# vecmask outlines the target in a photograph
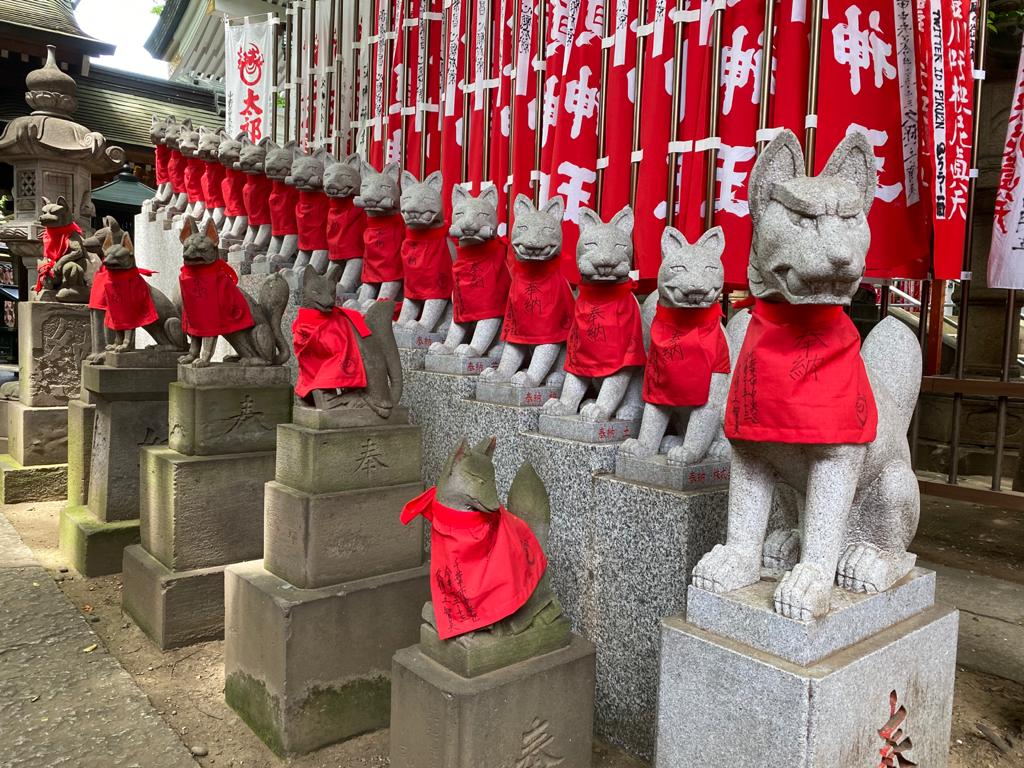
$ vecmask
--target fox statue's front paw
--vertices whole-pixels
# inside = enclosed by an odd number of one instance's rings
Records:
[[[433,342],[428,349],[428,354],[440,356],[449,356],[453,354],[452,349],[441,342]]]
[[[580,414],[583,420],[591,423],[605,422],[611,420],[612,416],[611,412],[596,402],[585,405],[581,410]]]
[[[834,580],[832,575],[825,576],[818,567],[812,563],[799,563],[785,575],[775,591],[774,602],[776,612],[785,617],[800,621],[808,621],[825,615],[829,612],[831,592]]]
[[[779,529],[771,532],[767,537],[764,544],[762,561],[763,567],[772,570],[785,571],[793,568],[798,563],[800,554],[800,532],[795,529]]]
[[[208,367],[212,364],[210,360],[205,360],[201,358],[195,359],[192,363],[193,368],[199,368]]]
[[[460,344],[455,351],[455,355],[459,357],[468,358],[482,357],[483,355],[475,349],[469,344]]]
[[[198,358],[194,355],[190,354],[184,354],[186,355],[179,356],[177,360],[178,364],[187,365],[192,363]]]
[[[869,543],[850,544],[841,558],[837,571],[837,580],[840,587],[855,592],[873,594],[886,590],[910,571],[916,562],[916,556],[906,552],[896,554],[888,553]]]
[[[756,551],[748,552],[734,546],[720,544],[716,546],[700,560],[693,570],[693,585],[700,589],[716,593],[730,592],[757,582],[760,577],[760,553]]]
[[[667,463],[674,466],[692,466],[698,464],[704,457],[691,447],[688,447],[685,443],[670,449],[667,454]]]
[[[649,457],[655,454],[656,450],[634,438],[630,438],[623,442],[617,451],[619,455],[643,458]]]
[[[524,370],[516,372],[512,377],[510,381],[512,386],[524,388],[533,388],[538,386],[538,384],[530,375],[528,371]]]
[[[565,403],[559,399],[550,399],[542,405],[542,413],[557,416],[564,416],[573,415],[574,411]]]

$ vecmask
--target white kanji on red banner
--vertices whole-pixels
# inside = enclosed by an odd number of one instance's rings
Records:
[[[993,234],[988,264],[988,286],[992,288],[1024,289],[1024,49],[1022,49],[1018,69],[1017,79],[1010,112],[1003,159],[995,208]]]

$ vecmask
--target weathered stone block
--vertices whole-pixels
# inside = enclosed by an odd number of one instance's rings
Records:
[[[658,698],[656,768],[712,764],[782,768],[797,765],[813,768],[878,765],[880,753],[905,737],[913,743],[903,756],[921,766],[944,768],[948,759],[958,620],[957,611],[937,605],[809,666],[800,666],[690,625],[680,617],[666,618],[662,626],[659,694]],[[906,718],[896,724],[902,734],[891,741],[879,734],[903,708]]]
[[[407,349],[417,349],[428,350],[433,343],[443,343],[446,337],[446,333],[437,332],[433,333],[428,332],[412,331],[408,329],[395,326],[394,333],[397,344],[400,348]]]
[[[429,592],[427,566],[314,590],[299,590],[265,570],[259,561],[229,566],[226,580],[225,685],[227,702],[265,742],[280,755],[305,753],[328,744],[386,726],[389,722],[391,657],[397,649],[416,641],[419,622],[419,609]]]
[[[453,355],[434,355],[428,354],[424,361],[424,367],[427,371],[452,375],[477,376],[488,368],[497,367],[501,357],[464,357]]]
[[[290,385],[256,386],[197,386],[181,380],[170,385],[168,410],[169,446],[178,452],[189,455],[211,455],[275,450],[277,424],[290,422],[293,394]],[[178,371],[206,370],[183,367]],[[232,369],[242,366],[226,366]]]
[[[594,649],[588,642],[576,636],[568,647],[473,678],[463,678],[426,656],[418,646],[396,652],[392,670],[391,763],[392,768],[474,768],[525,765],[557,765],[563,768],[585,768],[591,765],[594,670]]]
[[[177,360],[182,354],[179,350],[136,349],[122,352],[106,352],[105,357],[105,365],[115,368],[144,369],[148,368],[161,369],[177,369]]]
[[[69,506],[60,511],[59,544],[61,553],[67,563],[84,576],[93,577],[121,572],[123,561],[123,552],[126,547],[139,543],[139,519],[110,522],[101,522],[85,506]]]
[[[369,427],[408,424],[408,410],[400,406],[393,408],[388,419],[382,419],[374,412],[367,408],[343,408],[328,410],[313,408],[297,403],[293,409],[293,424],[315,430],[343,429],[354,427]]]
[[[423,490],[419,481],[408,484],[328,494],[309,494],[276,482],[266,483],[264,557],[266,569],[297,587],[310,589],[420,566],[423,561],[423,527],[421,517],[404,527],[399,519],[403,505]]]
[[[82,375],[82,386],[91,393],[110,400],[168,400],[168,386],[177,379],[177,368],[137,368],[117,367],[106,365],[84,365]]]
[[[834,589],[830,612],[819,620],[803,622],[785,618],[774,611],[773,597],[779,582],[770,576],[749,587],[725,594],[716,594],[694,587],[689,589],[686,620],[695,627],[726,637],[799,665],[813,664],[884,629],[923,611],[934,604],[935,573],[916,567],[911,573],[884,592],[872,595],[853,593],[843,589]]]
[[[10,454],[22,466],[34,466],[66,463],[68,456],[68,412],[66,407],[40,407],[28,406],[21,402],[13,401],[8,404],[8,446]]]
[[[420,428],[413,426],[395,426],[352,428],[340,430],[314,430],[292,424],[282,424],[278,427],[276,480],[283,485],[312,494],[330,493],[389,485],[413,483],[420,481],[422,448]]]
[[[207,456],[185,456],[164,446],[142,448],[140,456],[140,491],[141,541],[146,550],[166,567],[175,571],[214,567],[261,557],[263,548],[263,510],[264,484],[274,477],[274,454],[270,452]]]
[[[76,398],[68,403],[68,458],[67,479],[69,504],[75,506],[84,506],[88,501],[89,483],[96,405]]]
[[[19,399],[25,406],[42,407],[66,406],[68,401],[78,396],[82,361],[90,351],[89,310],[85,304],[38,302],[20,302],[18,306],[19,380]]]
[[[560,387],[515,387],[510,384],[495,383],[479,380],[476,387],[476,400],[502,405],[523,407],[527,406],[540,407],[550,399],[557,399],[560,395]]]
[[[624,420],[616,419],[600,422],[588,421],[579,416],[556,416],[549,414],[541,414],[539,424],[539,431],[543,434],[558,438],[589,443],[617,443],[639,434],[640,420]]]
[[[616,458],[615,474],[624,480],[679,491],[697,490],[702,488],[728,485],[730,474],[730,462],[713,462],[690,466],[679,466],[668,463],[666,454],[643,458],[618,454]]]
[[[241,387],[256,387],[261,388],[290,385],[290,374],[287,366],[246,366],[230,363],[214,363],[211,365],[197,368],[191,365],[179,365],[177,379],[181,383],[197,387],[216,387],[220,388]]]
[[[61,464],[26,467],[17,462],[8,454],[1,454],[0,459],[0,503],[7,504],[35,501],[57,501],[67,498],[67,464]]]
[[[167,443],[167,399],[151,400],[115,400],[101,394],[97,399],[94,434],[91,455],[90,486],[88,497],[88,508],[98,520],[106,522],[139,519],[140,475],[139,451],[141,447],[158,445]],[[128,370],[120,369],[121,374],[129,374]]]
[[[142,546],[135,545],[124,550],[123,571],[124,588],[122,593],[123,609],[162,651],[222,637],[224,624],[224,567],[215,567],[182,571],[172,571],[148,554]]]

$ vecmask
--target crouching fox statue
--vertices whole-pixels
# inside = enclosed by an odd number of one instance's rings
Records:
[[[806,177],[802,150],[795,135],[787,130],[770,143],[758,159],[750,178],[749,197],[754,233],[748,276],[755,303],[734,372],[726,411],[725,432],[733,447],[727,541],[707,554],[693,570],[693,586],[717,592],[733,591],[758,581],[761,566],[789,568],[774,593],[775,610],[786,617],[806,621],[828,613],[834,584],[855,592],[883,592],[908,573],[916,560],[906,550],[917,529],[920,495],[910,456],[906,432],[918,397],[921,374],[920,350],[913,332],[892,317],[881,321],[861,347],[858,333],[843,310],[859,286],[871,237],[867,219],[877,188],[876,160],[866,136],[855,132],[841,142],[818,177]],[[790,486],[802,502],[800,531],[778,531],[765,538],[775,485]]]

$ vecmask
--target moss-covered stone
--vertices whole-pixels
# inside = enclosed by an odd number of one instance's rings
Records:
[[[280,709],[276,699],[269,694],[264,683],[244,673],[237,673],[228,676],[225,681],[225,698],[227,703],[262,741],[276,754],[280,756],[284,755]]]
[[[85,577],[93,577],[118,573],[122,570],[123,551],[126,547],[139,543],[139,520],[104,522],[97,520],[85,506],[70,505],[61,510],[59,532],[60,550],[68,564]]]
[[[67,464],[44,465],[28,467],[21,465],[10,454],[1,454],[0,459],[0,503],[7,504],[38,501],[57,501],[65,499],[67,494]]]
[[[96,408],[95,404],[87,403],[81,400],[72,400],[68,406],[68,468],[67,472],[68,504],[75,506],[87,505],[88,499],[89,479]]]

